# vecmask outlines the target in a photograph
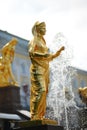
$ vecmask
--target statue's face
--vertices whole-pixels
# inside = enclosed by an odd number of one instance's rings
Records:
[[[46,26],[45,22],[41,22],[43,23],[38,23],[40,24],[36,25],[36,30],[37,34],[41,35],[45,35],[46,31]]]
[[[46,27],[44,25],[40,30],[40,34],[43,35],[47,34],[46,33]]]

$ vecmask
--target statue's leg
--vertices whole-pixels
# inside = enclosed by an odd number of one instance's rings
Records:
[[[41,96],[40,102],[38,108],[38,115],[42,120],[44,116],[46,111],[46,92],[44,91]]]
[[[45,91],[39,92],[41,91],[35,91],[34,92],[33,87],[31,87],[31,91],[30,104],[31,120],[32,119],[33,120],[42,119],[45,114],[46,108],[46,92]]]

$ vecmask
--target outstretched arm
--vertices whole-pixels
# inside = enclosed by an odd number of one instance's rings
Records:
[[[52,60],[60,55],[61,51],[62,51],[66,48],[63,46],[54,54],[42,54],[42,55],[38,53],[38,54],[35,55],[36,60],[37,59],[41,59],[42,58],[44,60],[52,61]],[[40,56],[40,57],[39,58],[39,56]]]
[[[62,50],[63,51],[65,48],[63,45],[56,53],[52,55],[52,57],[53,59],[59,56]]]

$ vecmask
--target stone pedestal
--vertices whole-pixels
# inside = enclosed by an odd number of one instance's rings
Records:
[[[42,120],[38,120],[24,121],[19,121],[18,126],[19,127],[14,129],[16,130],[64,130],[64,129],[62,126],[58,126],[58,122],[54,120],[46,119]]]
[[[13,130],[63,130],[65,129],[61,126],[49,125],[35,125],[37,126],[33,126],[22,128],[16,128]]]
[[[18,110],[21,109],[20,96],[20,88],[16,86],[7,86],[5,87],[0,87],[0,112],[5,113],[15,113],[17,109]]]
[[[54,120],[46,119],[42,119],[44,120],[31,120],[25,121],[27,120],[23,121],[20,121],[19,123],[19,127],[28,127],[40,125],[58,125],[58,122]]]

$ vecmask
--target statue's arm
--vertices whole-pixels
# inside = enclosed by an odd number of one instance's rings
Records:
[[[65,48],[63,45],[56,53],[52,55],[52,59],[53,59],[59,56],[61,53]]]
[[[60,55],[60,53],[66,48],[63,46],[54,54],[46,53],[34,52],[32,55],[33,57],[37,59],[41,59],[42,58],[44,60],[52,61],[52,60]]]
[[[60,55],[61,51],[62,51],[66,48],[63,46],[54,54],[49,54],[47,58],[45,58],[49,61],[53,61],[52,60]]]

